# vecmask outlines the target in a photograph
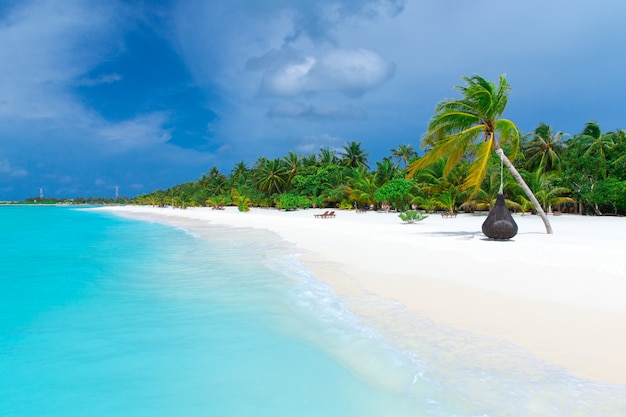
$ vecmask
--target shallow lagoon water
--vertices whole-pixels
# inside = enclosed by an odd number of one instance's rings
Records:
[[[0,207],[1,253],[0,304],[0,416],[396,416],[578,416],[625,416],[625,391],[620,387],[581,381],[496,341],[486,341],[456,330],[444,328],[377,298],[337,298],[329,287],[314,278],[299,262],[289,246],[270,234],[256,230],[190,226],[185,230],[157,223],[119,218],[103,212],[62,207]]]

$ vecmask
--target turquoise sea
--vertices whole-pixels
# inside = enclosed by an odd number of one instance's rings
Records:
[[[305,269],[287,244],[262,231],[211,226],[182,229],[154,222],[127,219],[98,210],[64,207],[0,206],[0,417],[142,416],[341,417],[398,416],[519,416],[626,417],[626,388],[576,379],[509,346],[442,327],[381,300],[340,298]],[[370,314],[383,306],[380,314]]]

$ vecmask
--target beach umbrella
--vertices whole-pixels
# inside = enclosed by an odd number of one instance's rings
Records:
[[[486,219],[482,225],[482,232],[491,239],[502,240],[506,240],[512,238],[517,234],[518,228],[509,210],[506,206],[503,193],[499,193],[495,205],[490,211]]]

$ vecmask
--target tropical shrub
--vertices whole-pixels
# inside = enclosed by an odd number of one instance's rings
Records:
[[[339,204],[339,209],[344,210],[349,210],[354,208],[352,204],[353,203],[348,200],[344,199]]]
[[[233,203],[237,206],[239,211],[242,212],[247,212],[249,211],[250,203],[251,205],[252,201],[250,198],[245,195],[234,189],[232,191],[232,195]]]
[[[288,211],[292,210],[296,210],[300,205],[300,197],[290,193],[284,193],[278,196],[277,203],[278,208]]]
[[[374,196],[377,201],[392,203],[396,208],[403,209],[407,206],[410,196],[411,190],[414,186],[414,182],[401,178],[395,178],[390,181],[375,191]]]
[[[398,215],[404,223],[413,223],[421,221],[428,217],[428,215],[422,212],[420,212],[411,210],[409,211],[402,212]]]

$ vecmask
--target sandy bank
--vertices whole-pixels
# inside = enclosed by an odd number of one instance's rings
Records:
[[[200,209],[177,210],[146,207],[114,207],[107,209],[123,214],[172,222],[192,220],[230,226],[266,229],[295,244],[303,254],[302,259],[318,278],[332,284],[339,294],[375,294],[385,299],[395,300],[407,308],[440,323],[471,331],[476,334],[507,340],[554,364],[565,367],[572,374],[582,378],[626,385],[626,268],[626,258],[623,254],[623,237],[626,230],[626,219],[613,217],[551,216],[554,235],[546,235],[541,220],[535,216],[515,216],[520,231],[513,240],[505,242],[488,241],[480,232],[485,216],[465,215],[445,219],[435,214],[418,224],[403,224],[396,214],[369,212],[361,215],[351,211],[338,211],[334,219],[314,219],[319,210],[288,212],[255,208],[243,214],[232,208],[222,210]]]

